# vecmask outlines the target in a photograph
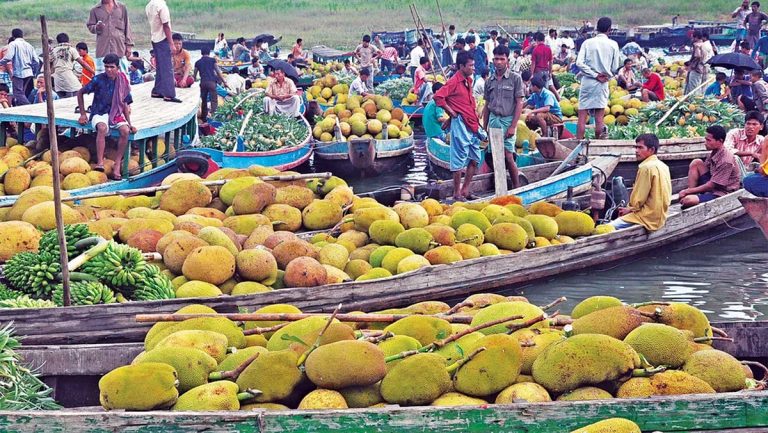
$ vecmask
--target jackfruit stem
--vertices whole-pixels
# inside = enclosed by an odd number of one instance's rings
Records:
[[[462,366],[473,359],[477,355],[482,352],[486,350],[486,347],[479,347],[474,351],[467,356],[458,360],[454,363],[446,367],[446,369],[449,373],[453,373],[457,371]]]
[[[539,307],[541,310],[546,311],[568,300],[565,296],[558,298],[553,301],[550,303]]]
[[[228,379],[233,381],[237,379],[242,372],[249,366],[260,356],[260,352],[250,357],[236,368],[232,370],[221,372],[213,372],[209,374],[209,380],[219,380]]]
[[[553,318],[554,319],[550,321],[550,326],[554,326],[556,327],[568,325],[572,324],[574,320],[572,318],[565,316],[558,316]]]
[[[250,335],[258,335],[270,332],[276,331],[288,325],[291,322],[287,322],[279,324],[269,327],[248,329],[243,331],[243,334],[247,336]]]
[[[649,301],[647,302],[631,304],[628,305],[634,308],[639,308],[644,306],[657,305],[662,305],[667,306],[671,304],[668,302],[653,301]]]
[[[634,369],[632,372],[632,377],[649,377],[655,374],[663,372],[667,370],[667,366],[657,366],[659,367],[649,368]]]
[[[305,362],[308,356],[316,349],[320,346],[321,340],[324,334],[340,311],[342,305],[340,302],[332,314],[328,319],[324,327],[318,335],[313,345],[306,351],[300,356],[297,362],[297,367],[301,367]]]
[[[715,334],[716,334],[722,337],[728,337],[728,334],[723,330],[712,326],[710,327],[714,335]]]
[[[642,316],[655,320],[658,320],[661,316],[661,312],[658,308],[654,313],[650,313],[638,310],[637,313]]]
[[[108,241],[102,238],[98,238],[98,242],[92,247],[74,259],[69,261],[68,268],[69,272],[73,272],[86,263],[86,262],[95,257],[104,251],[105,251],[109,243]]]
[[[452,315],[458,313],[458,311],[462,308],[467,307],[471,308],[475,306],[474,302],[468,301],[464,301],[455,305],[449,310],[444,314],[447,315]]]
[[[373,344],[377,344],[393,337],[395,335],[391,332],[387,332],[382,334],[375,336],[364,337],[365,340]]]
[[[734,340],[733,338],[727,337],[705,336],[703,337],[699,337],[693,338],[693,342],[700,343],[710,341],[724,341],[733,342]]]
[[[741,364],[745,365],[750,366],[756,367],[762,371],[763,375],[761,381],[765,381],[768,380],[768,367],[767,367],[763,364],[759,362],[753,361],[741,361]]]
[[[253,389],[249,389],[244,392],[238,393],[237,395],[237,399],[242,402],[243,401],[249,400],[263,394],[264,393],[260,390]]]
[[[515,324],[507,325],[508,330],[506,332],[508,335],[518,330],[529,327],[539,322],[546,320],[549,316],[546,314],[542,314],[535,317],[525,322],[519,324]]]

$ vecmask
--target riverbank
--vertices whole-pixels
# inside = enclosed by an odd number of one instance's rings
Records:
[[[259,33],[270,33],[284,36],[283,46],[287,47],[298,37],[304,38],[306,46],[322,44],[334,47],[350,47],[365,33],[375,30],[400,30],[414,27],[408,5],[415,3],[427,27],[440,28],[440,22],[435,0],[389,0],[385,2],[372,2],[368,0],[218,0],[167,0],[171,10],[174,30],[197,33],[198,37],[213,37],[221,30],[231,39],[240,36],[251,37]],[[674,14],[680,14],[682,23],[690,19],[725,19],[733,8],[732,1],[712,0],[705,2],[670,2],[662,0],[649,0],[642,2],[628,2],[620,0],[605,0],[598,2],[563,2],[556,0],[541,0],[534,3],[523,0],[444,0],[439,3],[446,25],[453,23],[460,30],[501,24],[505,26],[579,26],[584,18],[595,22],[598,16],[609,12],[616,23],[622,26],[669,22]],[[45,14],[49,21],[49,31],[52,36],[60,32],[67,32],[72,40],[92,41],[93,37],[85,27],[89,9],[97,0],[12,0],[0,2],[0,16],[6,24],[0,31],[0,40],[6,40],[12,27],[21,27],[33,43],[38,42],[40,33],[39,15]],[[149,33],[144,15],[145,0],[124,0],[128,5],[138,46],[147,46]]]

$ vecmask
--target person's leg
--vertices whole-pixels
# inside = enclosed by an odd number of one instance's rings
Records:
[[[504,153],[506,165],[510,175],[512,185],[512,189],[520,188],[519,170],[516,164],[514,153],[509,151],[506,148]]]
[[[753,173],[744,177],[743,182],[744,188],[749,192],[756,196],[761,197],[768,197],[768,176],[763,175],[758,173]]]
[[[130,131],[129,127],[126,125],[122,125],[118,128],[119,134],[118,145],[115,159],[115,163],[113,171],[113,178],[116,180],[120,180],[122,177],[121,169],[122,167],[122,161],[128,145],[128,138]]]
[[[588,114],[588,110],[584,109],[578,110],[577,129],[576,139],[581,140],[584,138],[587,120]]]
[[[699,186],[699,181],[701,177],[707,173],[707,169],[705,164],[703,160],[699,159],[695,159],[689,164],[688,179],[688,188],[694,188]]]
[[[610,221],[608,224],[612,226],[617,230],[619,230],[631,227],[635,224],[624,221],[622,218],[617,218],[617,219]]]
[[[456,201],[461,199],[461,170],[458,170],[453,172],[453,180],[454,184],[453,193],[453,197]]]
[[[210,111],[211,115],[215,114],[218,108],[218,96],[216,92],[216,82],[208,82],[210,101]]]
[[[156,73],[155,84],[153,92],[165,98],[175,98],[175,87],[171,53],[169,43],[166,39],[157,43],[153,43],[153,48],[155,51],[157,68]]]
[[[109,130],[107,123],[103,122],[99,122],[96,126],[96,163],[97,167],[103,167],[104,163],[104,155],[106,144],[105,140]],[[115,165],[115,169],[117,169],[117,165]]]
[[[602,109],[596,109],[595,112],[595,138],[603,138],[604,119],[605,111]]]
[[[200,85],[201,112],[201,120],[206,123],[208,116],[208,107],[209,87],[207,86],[208,82],[201,82]],[[215,99],[212,94],[211,100]]]
[[[26,105],[30,104],[30,103],[25,93],[25,79],[13,76],[12,78],[13,96],[16,102],[16,105]]]
[[[466,173],[463,185],[461,189],[461,195],[464,197],[468,197],[470,194],[470,188],[473,177],[477,169],[478,164],[475,160],[471,160],[467,166]]]

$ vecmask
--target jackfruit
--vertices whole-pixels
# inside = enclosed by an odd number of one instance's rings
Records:
[[[290,239],[280,243],[272,249],[272,253],[277,263],[279,269],[285,270],[286,267],[293,259],[301,257],[310,257],[317,260],[319,256],[318,250],[311,244],[301,239]]]
[[[383,402],[380,391],[380,381],[374,384],[365,386],[355,386],[337,390],[341,393],[349,408],[366,408],[374,405]]]
[[[198,349],[204,351],[212,357],[219,363],[226,357],[228,341],[226,336],[218,332],[202,330],[179,330],[169,335],[158,342],[154,348],[173,347],[186,347]]]
[[[667,305],[648,305],[637,308],[645,312],[655,314],[658,322],[674,327],[678,329],[691,331],[694,338],[705,337],[710,337],[713,335],[710,323],[706,315],[697,308],[688,304],[675,302]]]
[[[385,401],[392,404],[398,404],[403,406],[426,405],[437,399],[451,388],[451,379],[445,365],[444,358],[438,355],[430,353],[421,353],[408,357],[401,361],[390,370],[381,382],[381,394]]]
[[[251,236],[255,230],[266,226],[270,232],[274,232],[272,225],[272,221],[264,215],[258,214],[251,214],[249,215],[237,215],[228,217],[222,222],[223,226],[232,230],[239,235]]]
[[[164,235],[173,231],[174,227],[172,223],[166,220],[160,219],[138,218],[130,219],[123,224],[118,231],[118,236],[123,243],[126,243],[133,235],[141,230],[149,229],[157,231]]]
[[[685,333],[673,327],[661,324],[653,323],[647,323],[633,330],[625,337],[624,341],[634,348],[636,352],[644,357],[651,364],[655,366],[667,366],[671,368],[677,368],[683,365],[691,354],[692,350],[689,345],[689,341]]]
[[[257,396],[252,400],[260,403],[280,401],[290,396],[296,387],[302,382],[303,374],[297,365],[298,356],[294,351],[288,350],[269,351],[261,355],[244,370],[237,379],[236,382],[240,389],[255,389],[263,392]]]
[[[522,251],[528,243],[528,235],[526,232],[520,225],[512,223],[499,223],[487,229],[485,233],[485,237],[486,241],[494,244],[503,249],[510,250],[515,252]]]
[[[436,399],[429,405],[434,406],[445,407],[468,406],[488,405],[488,401],[481,399],[472,397],[456,392],[447,392]]]
[[[553,204],[542,201],[531,204],[528,210],[531,214],[547,215],[553,218],[564,211],[561,208]]]
[[[349,258],[349,252],[344,246],[336,244],[327,244],[320,249],[319,256],[319,263],[326,264],[332,266],[338,269],[343,270],[347,263]]]
[[[538,402],[548,402],[552,401],[550,396],[546,389],[535,383],[525,382],[523,383],[516,383],[511,385],[500,392],[497,396],[495,402],[497,404],[507,404],[521,402],[521,401],[533,403]]]
[[[486,335],[501,333],[507,333],[510,325],[520,324],[544,314],[543,310],[536,306],[525,302],[515,301],[510,302],[502,302],[491,305],[482,309],[475,314],[470,325],[473,327],[486,323],[512,316],[523,316],[523,318],[509,321],[489,327],[484,328],[479,331]],[[542,321],[532,326],[535,328],[540,328],[548,326],[546,321]]]
[[[538,356],[532,365],[532,375],[536,383],[540,384],[553,394],[557,394],[585,386],[622,378],[628,376],[639,363],[639,358],[633,348],[622,341],[605,335],[595,334],[576,335],[550,345],[548,349]]]
[[[344,268],[344,272],[353,280],[357,279],[360,276],[372,269],[372,267],[367,261],[360,259],[353,259],[346,264]]]
[[[373,268],[380,267],[382,262],[384,258],[388,253],[396,248],[395,246],[388,245],[378,247],[372,251],[370,255],[368,260],[370,264]]]
[[[717,392],[731,392],[741,390],[745,388],[745,381],[747,377],[741,363],[731,355],[725,352],[717,350],[706,350],[693,353],[684,363],[682,370],[706,382]]]
[[[242,191],[256,184],[263,183],[259,178],[252,176],[242,176],[244,177],[231,178],[221,187],[218,194],[220,199],[228,206],[232,205],[237,194]]]
[[[393,210],[398,214],[400,221],[405,229],[422,228],[429,224],[429,215],[425,209],[418,204],[405,202],[404,203],[400,203],[394,206]]]
[[[217,364],[216,360],[206,353],[199,349],[186,347],[162,347],[142,353],[132,364],[138,364],[150,362],[167,364],[174,368],[177,373],[178,379],[178,387],[180,394],[208,382],[209,374],[216,369]]]
[[[238,399],[239,386],[231,381],[218,381],[198,386],[188,391],[181,395],[171,409],[174,411],[231,411],[240,409],[240,403]]]
[[[370,270],[356,279],[356,281],[362,281],[373,280],[383,278],[387,278],[392,276],[392,273],[386,269],[379,267],[375,267]]]
[[[512,204],[508,204],[504,206],[507,209],[513,214],[520,217],[525,217],[530,214],[529,213],[527,209],[523,206],[521,204],[513,203]]]
[[[197,236],[205,241],[212,246],[218,246],[226,248],[233,256],[237,256],[240,250],[240,245],[229,236],[227,235],[226,231],[232,234],[232,232],[225,228],[221,227],[212,227],[204,227],[198,232]]]
[[[250,403],[252,404],[241,405],[240,410],[243,411],[257,410],[274,411],[283,411],[290,410],[290,408],[282,404],[272,403]]]
[[[303,208],[302,217],[304,227],[309,230],[320,230],[329,229],[333,227],[343,219],[343,211],[340,205],[329,200],[314,200]]]
[[[432,245],[433,241],[432,235],[426,230],[422,228],[411,228],[397,235],[395,241],[395,245],[400,248],[405,248],[417,254],[423,254],[429,250]]]
[[[525,329],[516,332],[513,334],[521,344],[522,358],[521,373],[530,375],[533,363],[538,356],[542,353],[552,344],[556,342],[561,341],[564,337],[562,331],[542,329]]]
[[[182,267],[182,272],[187,279],[192,280],[197,280],[206,282],[216,285],[223,283],[229,279],[234,275],[236,265],[235,256],[225,248],[220,246],[203,246],[195,249],[187,256]]]
[[[224,372],[235,370],[252,357],[258,353],[261,356],[269,351],[264,347],[258,346],[249,346],[241,349],[237,349],[226,357],[215,369],[215,371]]]
[[[414,315],[408,317],[402,318],[391,324],[384,329],[385,332],[391,332],[396,335],[408,335],[418,340],[423,345],[431,344],[435,341],[444,339],[451,335],[452,329],[450,323],[445,320],[435,317],[419,315]]]
[[[277,189],[268,183],[256,183],[245,188],[239,191],[235,194],[231,204],[236,215],[253,214],[260,213],[266,207],[276,202]]]
[[[458,230],[462,224],[473,224],[483,232],[490,228],[491,224],[486,216],[479,211],[467,209],[465,210],[461,210],[452,215],[451,219],[450,226]]]
[[[46,231],[56,228],[56,220],[54,212],[54,205],[53,201],[47,201],[32,206],[27,209],[22,216],[21,220],[31,224],[39,229]],[[81,222],[85,222],[84,216],[67,205],[62,203],[61,208],[64,225],[76,224]]]
[[[157,248],[159,251],[162,247],[163,262],[168,269],[175,274],[182,274],[183,264],[188,256],[199,247],[208,246],[208,243],[194,236],[177,235],[170,239],[170,241],[163,249],[163,237],[158,241]]]
[[[370,224],[368,232],[371,240],[376,243],[382,245],[394,245],[397,237],[406,230],[400,222],[392,220],[377,220]]]
[[[411,250],[406,248],[398,247],[393,249],[386,253],[381,262],[381,266],[392,274],[395,274],[397,271],[397,266],[400,261],[406,257],[410,256],[414,254]]]
[[[178,391],[176,387],[178,381],[175,369],[168,364],[147,362],[142,364],[122,366],[109,372],[99,380],[100,404],[107,410],[123,409],[128,410],[145,410],[162,409],[170,407],[175,403],[178,397]]]
[[[560,401],[577,401],[594,400],[611,399],[613,398],[612,394],[600,388],[586,386],[588,387],[582,387],[562,394],[555,400]]]
[[[292,322],[272,334],[267,345],[267,349],[271,352],[278,351],[289,348],[292,342],[290,337],[300,337],[316,330],[320,330],[325,327],[328,318],[317,316],[311,317]],[[278,311],[263,311],[266,307],[259,311],[262,312],[280,312]],[[315,341],[308,341],[306,345],[311,345]],[[283,306],[282,310],[289,309]],[[263,322],[265,325],[271,322]]]
[[[451,246],[455,244],[456,240],[456,230],[451,227],[447,225],[441,224],[436,224],[432,223],[423,228],[426,230],[432,235],[434,242],[440,245]]]
[[[645,377],[635,377],[630,379],[622,384],[617,391],[616,398],[642,398],[660,395],[702,394],[709,393],[714,394],[715,390],[706,382],[683,371],[669,370],[661,373],[655,374],[649,378]]]
[[[476,341],[466,349],[467,354],[472,353],[480,347],[486,348],[460,367],[453,377],[453,385],[455,390],[471,396],[482,397],[497,393],[514,383],[520,373],[522,355],[519,343],[514,337],[504,334],[495,334],[486,336]]]
[[[273,204],[268,206],[263,210],[262,215],[266,216],[273,224],[274,229],[294,232],[300,229],[302,225],[302,213],[300,210],[287,205],[279,204]]]
[[[608,335],[618,339],[623,340],[630,332],[644,323],[653,321],[645,316],[638,310],[630,306],[615,306],[592,312],[573,321],[572,325],[574,335],[585,334],[599,334]]]
[[[253,249],[245,249],[238,253],[236,259],[236,267],[238,276],[244,280],[262,282],[275,278],[277,273],[278,267],[277,263],[273,255],[268,251],[264,249],[255,248]]]
[[[298,409],[303,410],[341,409],[349,408],[342,394],[335,390],[323,389],[317,389],[307,394],[301,401],[298,406]]]
[[[526,216],[524,218],[531,223],[535,233],[535,236],[543,237],[549,240],[554,239],[558,234],[558,225],[554,218],[544,215],[539,215],[535,214]]]
[[[328,275],[325,267],[312,257],[297,257],[289,262],[285,269],[285,274],[283,279],[286,287],[315,287],[327,284]]]
[[[293,313],[291,314],[301,313],[301,310],[294,306],[289,304],[272,304],[258,309],[253,312],[257,314],[264,313]],[[267,328],[275,326],[286,322],[276,321],[246,321],[244,328],[247,330],[258,328]],[[266,332],[261,335],[268,339],[273,335],[275,331]],[[288,348],[286,346],[282,348]]]
[[[25,252],[37,252],[42,234],[31,224],[20,221],[9,221],[5,222],[0,222],[0,262],[5,262],[18,253]]]
[[[571,433],[642,433],[638,425],[632,421],[621,418],[610,418],[572,431]]]
[[[176,298],[202,298],[221,296],[223,293],[217,286],[203,281],[192,280],[183,283],[177,288],[175,294]]]
[[[162,196],[160,197],[159,208],[172,213],[177,216],[185,214],[190,209],[196,207],[206,207],[212,200],[212,194],[208,187],[196,180],[181,180],[172,183],[169,189],[163,192]]]
[[[616,229],[613,225],[609,224],[601,224],[596,226],[592,233],[592,235],[600,235],[610,233],[616,231]]]
[[[619,299],[611,296],[592,296],[585,299],[576,305],[571,312],[571,317],[574,319],[578,319],[590,313],[607,308],[619,306],[623,305]]]
[[[372,223],[378,220],[391,220],[399,223],[399,217],[395,211],[389,208],[378,206],[370,207],[358,209],[353,212],[353,219],[355,226],[355,230],[361,231],[367,233]]]
[[[335,203],[341,207],[345,207],[350,205],[353,201],[355,196],[353,190],[348,186],[344,185],[340,185],[332,189],[329,193],[325,195],[324,199]]]
[[[305,365],[308,378],[318,387],[336,390],[352,386],[368,386],[380,381],[386,375],[386,366],[384,360],[384,352],[374,344],[364,341],[348,340],[322,345],[316,349],[307,357]]]
[[[555,220],[558,226],[558,234],[572,237],[583,236],[587,236],[591,235],[595,227],[594,219],[586,213],[574,211],[563,211],[555,216]]]

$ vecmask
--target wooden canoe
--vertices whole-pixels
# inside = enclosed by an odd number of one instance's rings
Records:
[[[768,238],[768,198],[756,197],[740,197],[741,202],[748,215],[753,219],[766,238]]]
[[[450,170],[450,144],[430,138],[426,140],[426,152],[430,163],[439,168],[445,170]],[[517,165],[521,168],[545,162],[544,157],[537,151],[525,153],[519,153],[517,157]],[[603,154],[610,154],[610,152],[602,153]],[[487,154],[483,152],[483,157]]]
[[[561,433],[610,417],[624,417],[638,423],[643,431],[748,433],[765,432],[768,428],[768,391],[749,391],[730,393],[674,396],[643,399],[619,399],[573,402],[527,403],[457,407],[388,407],[372,409],[267,412],[259,411],[194,413],[161,411],[143,412],[106,412],[96,407],[83,408],[78,406],[98,404],[98,379],[108,371],[130,362],[143,348],[141,343],[127,344],[71,346],[26,346],[18,350],[30,367],[38,366],[42,378],[54,388],[54,397],[67,407],[79,407],[60,411],[0,412],[0,425],[7,431],[22,433],[43,431],[104,433],[116,431],[153,432],[221,431],[250,433],[257,432],[351,432],[404,433],[434,431],[447,433],[480,432],[500,432]],[[740,359],[761,360],[768,358],[768,322],[725,322],[713,324],[734,338],[734,343],[715,342],[715,347],[728,352]]]
[[[135,314],[148,311],[161,312],[172,312],[192,303],[204,303],[221,312],[235,312],[242,307],[252,311],[264,305],[280,302],[296,303],[299,308],[308,311],[326,311],[334,302],[344,302],[345,307],[364,308],[370,310],[405,302],[416,297],[424,300],[459,295],[527,280],[537,273],[535,266],[528,269],[526,252],[505,257],[506,261],[478,259],[447,265],[424,268],[424,272],[405,274],[392,278],[363,283],[353,282],[309,288],[294,288],[243,296],[193,299],[189,298],[118,304],[53,308],[47,309],[16,309],[2,310],[2,321],[14,322],[15,332],[24,338],[25,344],[74,344],[142,341],[148,326],[134,322]],[[590,187],[593,173],[610,172],[617,162],[617,157],[606,156],[570,171],[529,184],[512,192],[528,203],[544,199],[563,198],[569,185],[577,191],[587,191]],[[515,268],[527,268],[518,273],[526,278],[516,278]],[[447,286],[444,276],[451,279]],[[547,275],[560,273],[556,269]],[[496,272],[498,266],[502,271]]]
[[[690,160],[696,158],[705,158],[709,152],[705,149],[703,137],[695,137],[691,138],[667,139],[660,140],[659,150],[657,154],[658,158],[663,161],[686,160]],[[609,154],[616,154],[621,156],[620,162],[636,162],[636,158],[634,148],[634,140],[590,140],[588,148],[590,154],[594,155]],[[573,149],[580,141],[575,140],[559,140],[559,142],[569,148]]]

